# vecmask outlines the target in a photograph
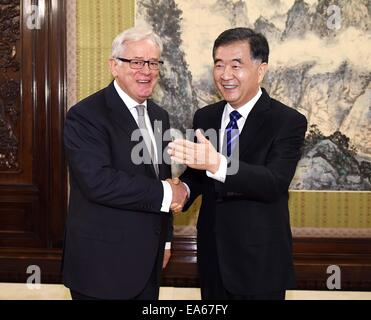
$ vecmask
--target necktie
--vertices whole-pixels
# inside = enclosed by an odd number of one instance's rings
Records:
[[[238,141],[239,133],[237,122],[241,117],[241,114],[237,111],[235,110],[230,113],[230,121],[227,126],[225,130],[226,140],[226,151],[227,157],[230,157],[232,153],[234,147]]]
[[[136,107],[138,114],[138,125],[145,143],[153,164],[156,175],[159,176],[159,170],[157,162],[155,161],[154,152],[154,147],[145,122],[145,106],[143,105],[137,105]]]

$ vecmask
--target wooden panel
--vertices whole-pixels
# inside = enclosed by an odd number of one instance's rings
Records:
[[[21,169],[20,154],[21,120],[22,111],[20,108],[20,101],[19,97],[20,91],[20,19],[20,8],[19,1],[6,1],[0,5],[1,14],[0,43],[0,137],[0,179],[3,180],[5,173],[19,173]]]
[[[327,279],[330,275],[326,272],[329,265],[336,265],[340,267],[341,271],[341,281],[342,289],[347,290],[371,290],[371,239],[318,238],[317,239],[305,238],[298,238],[294,240],[294,255],[298,286],[301,289],[327,289],[326,283]]]
[[[34,179],[34,174],[38,173],[34,165],[38,154],[33,142],[35,135],[35,102],[32,96],[34,85],[34,63],[36,59],[32,44],[33,30],[26,27],[28,15],[22,15],[30,5],[30,1],[9,0],[1,5],[2,17],[5,23],[1,29],[1,50],[3,54],[1,58],[5,63],[0,73],[1,99],[1,117],[0,121],[3,125],[0,134],[0,151],[2,160],[0,164],[0,183],[2,187],[0,195],[0,204],[1,208],[0,215],[1,224],[0,231],[0,246],[42,246],[46,244],[46,226],[42,219],[42,195],[40,195],[40,186]]]
[[[7,247],[15,247],[19,246],[30,247],[38,247],[42,246],[40,227],[38,212],[39,212],[38,207],[37,196],[32,195],[32,191],[29,195],[25,194],[20,194],[16,195],[12,191],[12,195],[0,197],[0,201],[1,205],[0,210],[0,246]]]
[[[48,283],[61,283],[60,268],[60,264],[61,250],[55,249],[28,249],[18,248],[14,249],[4,248],[0,248],[0,282],[26,282],[28,277],[30,276],[27,272],[27,268],[32,265],[36,265],[40,267],[41,273],[41,282],[45,284]]]
[[[326,272],[328,265],[338,265],[341,269],[341,289],[355,291],[371,291],[371,239],[294,239],[294,258],[297,282],[297,289],[308,290],[327,290],[326,281],[329,276]],[[60,265],[61,251],[57,249],[50,250],[46,249],[41,250],[37,249],[26,250],[21,248],[17,249],[0,248],[0,281],[25,282],[28,276],[25,271],[29,265],[34,264],[39,265],[42,271],[42,283],[61,283]],[[169,264],[164,273],[162,285],[167,286],[192,287],[199,287],[199,281],[197,271],[196,240],[193,236],[186,237],[175,237],[173,245],[173,253]]]
[[[364,291],[371,291],[371,239],[350,239],[322,238],[318,239],[304,238],[296,238],[294,241],[294,260],[297,282],[297,288],[305,290],[327,290],[326,282],[330,274],[325,273],[330,265],[338,265],[341,270],[341,290]],[[173,247],[173,253],[169,265],[164,274],[163,281],[163,285],[172,286],[176,286],[193,287],[198,286],[199,282],[197,271],[196,241],[195,237],[189,236],[185,237],[175,237]]]
[[[59,267],[67,203],[66,196],[67,185],[66,176],[66,168],[63,151],[63,124],[66,107],[65,102],[66,91],[65,58],[65,0],[8,0],[1,2],[0,73],[0,272],[1,282],[24,276],[24,265],[34,262],[45,267],[46,274],[54,274],[54,282],[59,276]],[[11,268],[17,276],[8,278]],[[53,255],[53,263],[48,262]]]
[[[172,254],[171,259],[164,273],[163,280],[163,285],[179,287],[198,287],[199,283],[197,265],[197,248],[196,239],[191,236],[187,236],[181,237],[175,236],[172,245]]]

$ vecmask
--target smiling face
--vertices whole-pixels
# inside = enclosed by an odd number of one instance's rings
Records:
[[[110,59],[109,63],[112,74],[121,88],[125,92],[138,103],[143,103],[146,99],[150,97],[159,77],[159,70],[150,70],[147,63],[142,69],[134,69],[130,68],[130,64],[127,62],[121,62],[116,59]],[[159,60],[160,56],[160,49],[155,43],[148,39],[125,42],[124,47],[119,57],[128,59],[149,60]]]
[[[228,103],[234,108],[238,108],[245,104],[257,94],[260,84],[263,79],[268,67],[267,63],[262,63],[258,60],[251,60],[250,46],[248,42],[244,41],[238,41],[223,45],[218,47],[215,52],[214,59],[214,68],[213,73],[215,85]]]

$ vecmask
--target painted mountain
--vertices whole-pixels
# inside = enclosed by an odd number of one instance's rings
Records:
[[[270,68],[263,85],[273,97],[296,109],[307,117],[309,125],[302,158],[298,166],[296,175],[291,185],[292,190],[371,190],[371,105],[371,46],[370,20],[371,0],[261,0],[242,1],[224,0],[138,0],[137,5],[137,23],[149,23],[165,42],[163,57],[166,63],[154,98],[169,111],[173,127],[183,131],[192,126],[192,116],[197,109],[220,99],[213,85],[211,52],[214,39],[225,29],[238,26],[245,26],[256,29],[267,37],[270,45]]]

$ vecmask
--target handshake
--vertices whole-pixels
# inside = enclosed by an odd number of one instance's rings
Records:
[[[178,178],[174,178],[172,179],[168,179],[165,181],[169,182],[172,189],[172,194],[173,194],[172,198],[172,202],[170,208],[171,209],[173,213],[177,213],[181,212],[184,206],[188,199],[188,193],[187,188],[183,182]]]
[[[221,157],[212,144],[202,133],[198,128],[196,132],[198,143],[194,143],[183,139],[177,139],[169,143],[167,152],[175,163],[183,164],[191,168],[198,170],[206,170],[212,173],[217,172],[221,161]],[[173,179],[167,179],[171,186],[173,194],[172,202],[170,208],[175,213],[181,212],[188,199],[188,190],[184,183],[182,183],[178,177]]]

